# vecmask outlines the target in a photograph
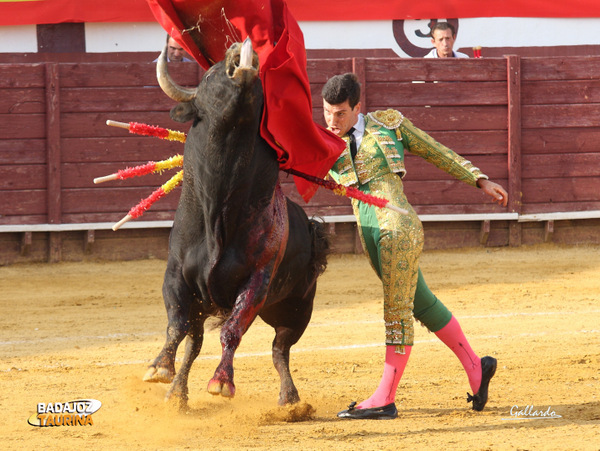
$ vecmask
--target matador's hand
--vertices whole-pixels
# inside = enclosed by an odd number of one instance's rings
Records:
[[[502,206],[506,208],[508,201],[508,194],[504,188],[500,185],[489,180],[485,179],[477,179],[477,185],[488,195],[493,198],[493,200]]]

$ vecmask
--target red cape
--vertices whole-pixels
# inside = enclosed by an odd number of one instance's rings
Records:
[[[306,68],[306,54],[302,32],[283,0],[146,0],[158,22],[205,69],[224,59],[225,52],[233,42],[242,42],[248,35],[259,57],[260,71],[264,94],[264,110],[261,126],[261,136],[276,149],[281,170],[291,168],[323,179],[346,145],[344,141],[313,121],[311,93]],[[307,203],[319,187],[301,178],[294,177],[297,189]]]

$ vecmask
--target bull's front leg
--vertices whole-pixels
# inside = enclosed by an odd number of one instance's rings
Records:
[[[168,318],[168,324],[166,332],[166,340],[162,350],[150,366],[142,379],[146,382],[152,382],[171,383],[175,375],[175,358],[179,344],[187,334],[190,324],[190,310],[194,299],[193,294],[185,282],[179,265],[175,260],[170,258],[167,267],[163,284],[163,296]]]
[[[200,305],[196,303],[192,305],[190,319],[190,323],[185,350],[185,354],[178,372],[174,378],[171,387],[167,393],[166,400],[170,400],[181,409],[187,408],[188,394],[188,379],[190,370],[194,361],[199,354],[203,345],[205,315],[200,312]]]
[[[269,265],[269,269],[255,272],[246,287],[237,298],[230,317],[222,327],[220,337],[222,348],[222,356],[221,361],[208,385],[209,393],[232,398],[235,394],[234,374],[233,363],[234,355],[241,341],[243,335],[255,319],[265,302],[273,265]]]

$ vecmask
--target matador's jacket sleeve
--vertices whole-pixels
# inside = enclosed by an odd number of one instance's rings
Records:
[[[449,174],[455,178],[471,185],[477,187],[477,180],[481,178],[487,179],[489,178],[470,162],[413,125],[407,118],[402,117],[400,124],[395,130],[397,138],[402,141],[404,148],[413,154],[417,155]],[[392,111],[402,116],[400,112],[393,110],[388,110],[384,111],[377,111],[369,115],[374,119],[380,118],[390,114]]]
[[[397,110],[389,109],[376,111],[365,115],[365,132],[361,146],[378,146],[385,158],[389,171],[397,173],[403,177],[406,172],[404,161],[404,149],[423,158],[454,177],[475,187],[478,179],[489,178],[470,162],[453,151],[435,140],[424,132],[416,127]],[[375,176],[365,163],[360,161],[353,162],[347,145],[329,173],[337,182],[347,186],[366,183]],[[347,137],[342,138],[347,141]]]

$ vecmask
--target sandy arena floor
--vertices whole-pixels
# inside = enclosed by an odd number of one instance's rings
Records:
[[[190,411],[181,414],[164,403],[165,385],[142,383],[141,378],[163,344],[166,319],[160,290],[166,261],[40,264],[0,267],[0,404],[2,411],[0,449],[125,449],[129,450],[176,449],[326,450],[469,449],[600,449],[600,247],[534,247],[426,252],[421,265],[430,286],[458,318],[476,353],[498,357],[498,370],[490,386],[490,400],[484,412],[473,412],[465,402],[469,384],[456,357],[433,335],[417,325],[415,346],[398,392],[399,418],[391,421],[341,421],[335,415],[351,401],[369,397],[380,379],[384,347],[380,284],[363,256],[333,256],[325,274],[320,279],[313,319],[301,341],[292,349],[292,371],[303,402],[293,409],[277,408],[279,380],[270,358],[271,329],[258,319],[244,338],[235,360],[237,394],[233,400],[210,396],[205,388],[221,356],[217,330],[211,330],[190,375]],[[31,427],[27,420],[35,413],[37,404],[92,398],[103,404],[93,416],[93,426]],[[554,412],[556,418],[534,418],[532,412]]]

